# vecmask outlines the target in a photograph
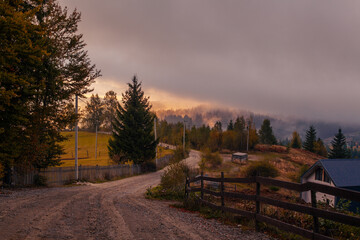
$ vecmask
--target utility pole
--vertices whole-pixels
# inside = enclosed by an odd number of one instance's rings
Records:
[[[97,159],[97,131],[98,133],[97,128],[97,122],[96,125],[96,135],[95,148],[95,162]]]
[[[247,142],[247,153],[249,149],[249,133],[250,129],[249,124],[248,122],[247,131],[248,129]]]
[[[78,120],[77,118],[75,125],[75,179],[78,180]],[[78,95],[76,95],[75,102],[75,113],[77,117],[78,111]]]
[[[157,136],[156,125],[156,118],[154,118],[154,130],[155,142],[157,140]],[[155,152],[156,150],[156,155],[155,159],[157,159],[157,147],[156,145]]]
[[[183,150],[185,153],[185,130],[186,126],[185,123],[185,119],[183,122],[184,127],[182,128],[184,129],[183,132]]]

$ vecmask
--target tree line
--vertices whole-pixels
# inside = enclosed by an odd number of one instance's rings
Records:
[[[209,125],[203,125],[200,127],[193,126],[189,129],[186,129],[186,145],[191,148],[200,150],[203,149],[208,149],[214,152],[226,149],[232,151],[244,151],[253,149],[256,144],[278,144],[292,148],[303,149],[321,156],[331,158],[344,158],[357,157],[358,152],[353,148],[348,149],[345,137],[340,129],[333,139],[329,148],[326,147],[322,139],[318,138],[315,127],[311,126],[306,130],[304,143],[297,131],[293,132],[291,141],[278,141],[275,136],[269,119],[264,119],[260,128],[257,132],[254,122],[250,116],[247,120],[242,116],[236,118],[235,121],[230,120],[224,131],[220,121],[217,121],[211,129]],[[180,122],[176,123],[169,123],[162,119],[158,124],[159,141],[175,145],[182,145],[184,123]]]
[[[112,131],[112,123],[114,120],[117,106],[119,103],[117,99],[117,95],[114,91],[110,90],[105,94],[104,98],[100,98],[98,94],[93,94],[86,103],[85,109],[81,113],[81,118],[82,128],[91,131],[95,131],[96,127],[99,130],[108,131],[108,132]]]

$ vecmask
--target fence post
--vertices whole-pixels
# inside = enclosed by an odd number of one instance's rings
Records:
[[[96,165],[95,172],[95,180],[94,178],[95,182],[98,178],[98,165]]]
[[[318,233],[319,231],[319,224],[318,217],[313,215],[313,231],[314,233]],[[311,190],[311,200],[312,206],[313,208],[317,208],[316,193],[315,191]],[[314,240],[314,237],[313,238]]]
[[[221,204],[222,212],[224,212],[224,205],[225,207],[224,198],[224,172],[221,172],[221,187],[220,185],[221,189],[220,187],[221,195]]]
[[[188,200],[188,188],[187,190],[189,183],[189,179],[190,178],[186,177],[185,186],[185,199]]]
[[[60,167],[59,170],[59,178],[57,179],[58,181],[57,182],[59,185],[64,184],[62,171],[62,167]]]
[[[260,183],[258,181],[257,177],[255,177],[256,181],[256,210],[255,221],[255,225],[256,231],[260,231],[259,221],[256,218],[257,215],[260,214],[260,203],[259,199],[260,193]]]
[[[203,192],[204,187],[203,176],[203,172],[201,172],[201,200],[203,200],[204,196],[204,190]]]

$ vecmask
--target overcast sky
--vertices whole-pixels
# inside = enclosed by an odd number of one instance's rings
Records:
[[[82,15],[79,31],[83,33],[91,59],[103,73],[94,86],[96,92],[102,94],[111,89],[121,94],[126,88],[125,84],[136,74],[143,83],[145,94],[159,106],[186,107],[202,104],[225,106],[262,113],[278,114],[284,116],[303,117],[309,119],[335,121],[347,123],[360,123],[360,1],[300,0],[255,0],[212,1],[182,0],[143,1],[131,0],[127,1],[111,0],[60,0],[61,4],[73,9],[75,6]]]

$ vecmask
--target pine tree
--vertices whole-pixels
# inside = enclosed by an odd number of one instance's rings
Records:
[[[234,125],[232,120],[231,119],[227,127],[228,132],[230,130],[234,130]]]
[[[348,149],[347,148],[346,139],[341,130],[341,127],[338,132],[335,136],[331,143],[331,148],[329,154],[329,158],[332,159],[337,159],[350,158]]]
[[[311,125],[307,131],[306,130],[306,135],[305,140],[303,144],[303,148],[308,151],[313,152],[315,152],[315,148],[314,145],[316,141],[316,131],[314,127],[312,126]]]
[[[301,147],[301,139],[299,135],[295,130],[292,135],[291,147],[294,148],[300,149]]]
[[[148,162],[155,157],[155,150],[159,140],[154,140],[154,135],[153,128],[155,115],[150,112],[151,108],[148,98],[144,96],[144,93],[141,88],[141,82],[138,82],[137,77],[133,76],[132,83],[128,83],[128,90],[122,96],[122,105],[118,104],[118,106],[113,124],[113,131],[112,138],[110,138],[108,146],[110,158],[117,162],[123,162],[127,160],[131,160],[136,164],[140,164]]]
[[[243,116],[239,117],[237,117],[234,124],[234,130],[241,133],[245,130],[245,120]]]
[[[246,140],[247,134],[245,130],[245,120],[243,116],[239,117],[237,117],[234,124],[235,138],[235,142],[236,150],[242,151],[242,150],[246,149]]]
[[[264,119],[263,123],[260,130],[259,131],[260,139],[260,143],[267,144],[277,144],[277,141],[275,136],[274,136],[272,128],[270,124],[270,120],[268,119]]]
[[[213,130],[220,132],[222,132],[222,123],[220,121],[216,121],[216,123],[214,125]]]

